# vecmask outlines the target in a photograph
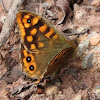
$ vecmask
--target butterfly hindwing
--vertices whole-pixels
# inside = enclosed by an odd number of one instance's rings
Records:
[[[23,69],[22,67],[23,70],[28,76],[29,77],[33,79],[36,79],[40,81],[40,80],[39,80],[41,76],[41,79],[42,79],[47,71],[48,69],[49,73],[46,74],[48,75],[52,74],[50,72],[54,72],[59,66],[59,65],[57,66],[56,62],[58,61],[60,64],[59,60],[60,62],[59,58],[63,55],[64,55],[64,53],[68,50],[64,50],[66,51],[62,54],[60,54],[57,50],[46,52],[42,52],[44,53],[38,52],[32,53],[27,51],[23,45],[24,44],[21,44],[21,48],[20,53],[21,54],[20,61],[22,65]],[[54,65],[55,64],[56,64],[55,68],[52,68]],[[58,52],[59,54],[57,57]],[[50,71],[52,69],[51,68],[54,70]],[[69,47],[68,51],[70,49]],[[47,67],[49,66],[50,68]]]

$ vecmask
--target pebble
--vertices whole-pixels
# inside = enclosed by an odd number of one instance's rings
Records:
[[[80,91],[76,94],[75,95],[73,99],[74,100],[81,100],[82,98],[81,91]]]
[[[93,0],[91,4],[92,6],[96,6],[96,7],[100,6],[100,0]]]
[[[79,20],[80,19],[82,18],[83,14],[81,11],[76,11],[75,15],[75,19]]]
[[[82,54],[84,54],[86,50],[87,50],[89,45],[89,41],[87,39],[86,41],[82,41],[79,45],[77,50],[78,52],[77,51],[77,56],[82,56]]]
[[[88,53],[86,56],[85,55],[83,62],[82,60],[82,64],[83,68],[90,68],[94,65],[92,64],[93,58],[93,52]]]
[[[81,100],[81,95],[77,95],[73,100]]]
[[[94,88],[92,92],[93,92],[93,95],[94,93],[97,99],[98,100],[100,100],[100,88]]]
[[[46,88],[46,94],[47,96],[55,94],[59,93],[58,92],[58,87],[53,85]]]
[[[99,35],[96,33],[94,33],[90,38],[90,40],[89,41],[92,46],[93,46],[97,45],[100,41],[100,35]]]
[[[48,10],[47,11],[47,15],[52,17],[54,15],[52,11]]]

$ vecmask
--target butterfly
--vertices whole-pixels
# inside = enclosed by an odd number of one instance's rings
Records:
[[[33,79],[36,80],[34,84],[36,84],[36,85],[44,78],[48,76],[52,75],[52,73],[56,72],[58,68],[60,68],[64,62],[70,58],[73,51],[74,51],[75,47],[74,43],[68,39],[67,39],[60,34],[46,19],[42,17],[37,14],[27,11],[22,10],[17,13],[17,22],[19,27],[21,40],[20,59],[20,61],[22,65],[22,71],[26,73],[28,77]]]

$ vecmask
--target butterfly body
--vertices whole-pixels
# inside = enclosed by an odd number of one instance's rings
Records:
[[[21,39],[21,48],[20,52],[21,56],[20,61],[22,65],[23,70],[29,77],[30,78],[37,79],[36,83],[37,83],[43,78],[50,75],[54,72],[62,65],[66,58],[67,61],[68,56],[70,56],[73,51],[75,47],[73,43],[69,40],[67,40],[53,27],[50,23],[40,16],[36,14],[26,11],[19,11],[17,14],[17,22],[19,26]]]

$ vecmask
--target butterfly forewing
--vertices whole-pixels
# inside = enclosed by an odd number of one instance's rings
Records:
[[[47,50],[45,51],[50,50],[55,50],[60,48],[64,49],[62,48],[65,48],[69,46],[70,48],[71,44],[70,46],[68,42],[68,45],[67,42],[64,38],[64,37],[61,36],[58,31],[57,32],[53,26],[52,28],[52,25],[43,18],[38,15],[25,11],[21,11],[17,13],[17,20],[20,30],[21,34],[21,38],[24,44],[28,50],[32,52],[37,51],[41,52]]]

